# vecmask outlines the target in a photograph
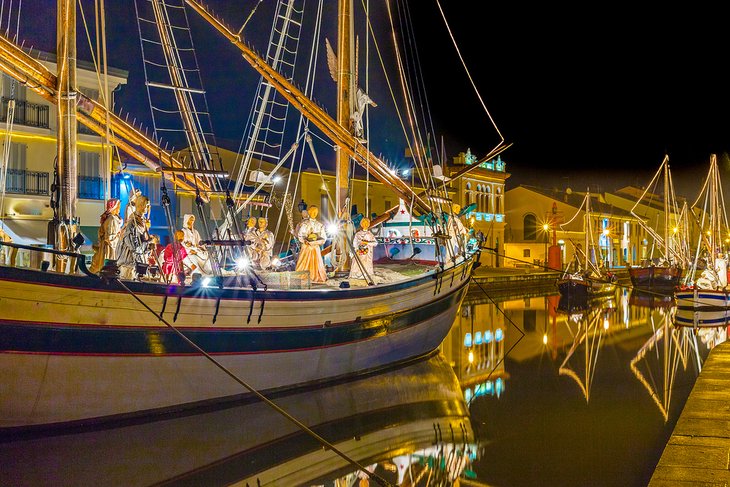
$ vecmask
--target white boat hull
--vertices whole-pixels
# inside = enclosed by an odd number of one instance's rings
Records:
[[[181,408],[247,395],[249,391],[189,345],[118,285],[104,288],[90,278],[75,278],[67,286],[56,284],[71,276],[42,276],[15,269],[9,275],[0,274],[0,345],[0,366],[4,372],[0,381],[0,428],[12,428],[95,420]],[[307,291],[271,291],[255,293],[252,307],[250,289],[239,292],[200,288],[195,296],[187,289],[178,306],[177,290],[169,291],[167,300],[153,291],[154,286],[136,283],[139,298],[168,321],[176,327],[242,381],[258,391],[270,391],[302,386],[373,370],[429,353],[437,348],[448,332],[468,287],[472,262],[468,261],[437,275],[432,273],[405,282],[362,289]],[[94,286],[82,288],[79,283]]]

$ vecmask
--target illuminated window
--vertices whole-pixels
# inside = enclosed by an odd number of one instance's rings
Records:
[[[484,335],[484,341],[485,343],[489,343],[492,341],[493,335],[491,331],[492,330],[487,330]]]
[[[473,342],[477,345],[481,344],[482,342],[482,333],[480,332],[476,332],[475,337],[475,341]]]
[[[503,331],[501,328],[497,328],[495,331],[495,340],[497,341],[501,341],[504,337]]]
[[[464,346],[467,347],[467,348],[472,346],[472,337],[471,333],[466,333],[464,340]]]

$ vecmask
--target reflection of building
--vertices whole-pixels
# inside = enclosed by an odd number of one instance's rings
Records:
[[[8,232],[17,244],[45,244],[47,240],[47,225],[54,215],[50,205],[51,191],[54,175],[54,164],[57,154],[57,108],[32,90],[3,74],[2,79],[2,103],[0,109],[0,121],[3,125],[2,131],[5,142],[10,144],[2,215]],[[77,143],[78,148],[77,213],[86,236],[95,240],[99,216],[104,210],[104,200],[109,190],[110,167],[105,165],[104,148],[101,138],[79,124]],[[94,68],[88,63],[78,61],[77,83],[81,92],[95,100],[100,100],[98,79]],[[113,90],[126,83],[127,72],[109,67],[109,90],[113,100]],[[55,55],[39,52],[38,57],[52,72],[56,72]],[[12,98],[15,102],[12,131],[8,139],[6,131],[9,102]],[[110,146],[106,146],[107,155],[111,154]]]
[[[507,266],[541,264],[547,261],[548,247],[554,242],[560,246],[562,264],[573,260],[576,244],[584,245],[585,239],[584,211],[579,209],[585,197],[585,192],[549,190],[522,185],[508,191],[506,195],[507,218],[509,223],[506,232],[505,254]],[[641,244],[647,237],[646,232],[629,212],[606,203],[601,195],[591,195],[593,240],[595,248],[591,249],[591,258],[595,263],[602,262],[611,267],[617,267],[638,264],[641,258]]]
[[[441,346],[442,350],[453,366],[468,401],[480,395],[491,395],[499,397],[504,390],[507,376],[504,363],[505,343],[505,317],[492,303],[476,304],[465,300],[450,333]]]

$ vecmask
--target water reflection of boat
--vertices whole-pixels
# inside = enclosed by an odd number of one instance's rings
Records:
[[[561,295],[556,309],[560,312],[568,314],[573,314],[585,312],[592,309],[599,308],[604,309],[615,308],[615,297],[611,295],[607,295],[591,298],[579,298],[565,295]]]
[[[75,432],[44,438],[25,437],[0,443],[0,485],[148,485],[172,480],[178,485],[330,485],[339,478],[340,485],[356,485],[357,468],[320,444],[265,403],[250,403],[177,416],[142,424],[135,423]],[[467,407],[455,374],[441,354],[430,359],[358,380],[272,398],[274,402],[360,465],[374,467],[374,473],[389,482],[400,485],[404,477],[441,478],[447,486],[461,474],[475,456],[476,447]]]
[[[639,306],[653,309],[656,308],[662,308],[667,309],[672,308],[675,304],[673,293],[668,293],[650,292],[632,288],[629,298],[629,304],[633,306]]]
[[[688,307],[678,306],[674,316],[674,322],[676,326],[682,326],[698,328],[708,327],[713,328],[721,326],[730,325],[730,308],[697,308],[693,309]]]
[[[569,320],[565,323],[570,327],[573,321],[576,325],[576,329],[572,332],[574,339],[570,348],[558,370],[559,375],[572,378],[579,386],[587,402],[590,400],[591,386],[599,353],[604,336],[610,328],[609,318],[615,310],[615,303],[612,299],[608,299],[600,306],[594,306],[583,313],[572,314]],[[581,355],[576,352],[582,344],[585,352]]]
[[[665,421],[668,421],[673,387],[675,378],[680,366],[686,371],[693,353],[697,358],[697,364],[700,364],[696,342],[687,329],[676,329],[669,326],[671,320],[669,314],[662,314],[659,327],[654,325],[654,315],[650,313],[650,319],[654,332],[638,351],[630,363],[630,369],[649,394],[658,407]],[[662,379],[660,383],[656,383],[658,378]],[[656,374],[657,367],[661,372]]]

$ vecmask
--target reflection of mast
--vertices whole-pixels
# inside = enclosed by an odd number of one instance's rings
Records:
[[[691,329],[676,329],[669,326],[668,313],[662,316],[662,324],[638,351],[636,355],[630,362],[630,368],[637,378],[647,390],[653,400],[657,405],[665,421],[668,421],[668,413],[671,401],[671,393],[678,365],[682,364],[683,369],[687,368],[688,352],[692,342],[687,339],[687,333],[692,333]],[[661,363],[662,373],[661,393],[656,390],[656,385],[652,385],[638,368],[637,364],[655,347],[657,357]],[[662,353],[660,353],[657,343],[663,339]],[[653,313],[650,317],[653,326]],[[653,374],[649,374],[653,382]]]
[[[606,320],[605,314],[608,310],[600,309],[590,310],[590,314],[579,323],[579,328],[574,336],[574,341],[563,362],[559,368],[559,375],[571,377],[577,383],[588,403],[590,396],[590,389],[601,344],[601,340],[604,332],[600,318],[602,317]],[[585,343],[585,376],[582,380],[575,371],[568,367],[568,362],[575,353],[580,344]],[[581,328],[584,323],[586,325]]]

